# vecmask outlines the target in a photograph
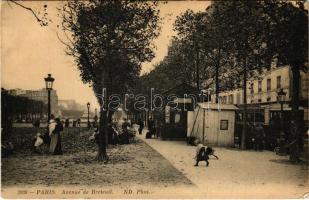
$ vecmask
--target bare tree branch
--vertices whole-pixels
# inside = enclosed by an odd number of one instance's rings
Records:
[[[24,5],[14,0],[8,0],[8,2],[11,2],[31,12],[32,14],[37,20],[40,24],[40,25],[45,26],[49,25],[48,24],[48,23],[40,18],[32,8],[24,6]]]

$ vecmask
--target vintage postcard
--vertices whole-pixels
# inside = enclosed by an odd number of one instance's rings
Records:
[[[308,1],[131,1],[71,0],[67,1],[39,0],[2,0],[1,5],[1,198],[18,199],[86,199],[147,199],[270,198],[309,198],[308,169],[308,131]]]

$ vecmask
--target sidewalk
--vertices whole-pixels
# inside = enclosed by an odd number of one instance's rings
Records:
[[[215,148],[215,153],[220,159],[211,158],[209,167],[205,167],[205,163],[201,162],[198,167],[194,167],[195,146],[189,146],[183,141],[164,141],[160,139],[145,139],[145,135],[146,129],[143,134],[136,136],[144,141],[169,161],[173,166],[179,170],[199,188],[207,198],[217,197],[218,198],[234,198],[238,197],[251,198],[297,198],[302,197],[304,193],[308,192],[308,169],[306,165],[293,165],[287,162],[288,157],[280,157],[269,151],[258,152],[252,151],[240,151],[236,149],[219,148]]]

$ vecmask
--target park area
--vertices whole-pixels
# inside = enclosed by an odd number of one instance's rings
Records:
[[[95,143],[88,140],[91,132],[84,130],[80,130],[71,128],[63,131],[62,140],[64,155],[60,156],[50,155],[46,153],[39,155],[31,152],[29,143],[36,132],[31,133],[27,132],[27,128],[22,128],[26,135],[22,141],[15,133],[15,139],[20,143],[16,152],[8,157],[2,159],[2,189],[4,194],[11,189],[19,188],[57,188],[65,186],[65,188],[102,188],[106,190],[111,187],[115,191],[111,194],[96,194],[102,198],[119,197],[123,195],[126,197],[123,191],[126,188],[130,190],[137,187],[143,190],[144,197],[164,195],[164,189],[167,196],[178,194],[178,197],[185,197],[180,193],[172,193],[170,189],[182,187],[191,190],[195,185],[158,153],[144,142],[137,139],[136,142],[126,145],[111,146],[107,149],[109,157],[109,164],[99,163],[94,160],[98,146]],[[39,196],[36,195],[31,197],[48,197],[47,195]],[[70,196],[76,198],[81,196]],[[25,198],[28,196],[18,196]],[[89,197],[96,197],[92,195]]]

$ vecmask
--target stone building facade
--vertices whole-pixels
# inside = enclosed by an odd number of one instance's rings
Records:
[[[265,72],[259,77],[248,80],[247,85],[247,102],[248,106],[255,107],[264,111],[264,122],[267,126],[270,120],[272,111],[280,111],[281,107],[278,98],[278,93],[281,87],[286,94],[285,99],[283,105],[284,110],[287,111],[291,110],[290,104],[291,100],[292,90],[292,83],[293,79],[291,71],[289,66],[282,66]],[[308,125],[308,74],[301,71],[300,90],[300,110],[303,111],[305,123]],[[221,104],[232,104],[240,106],[243,105],[243,89],[239,88],[234,90],[221,92],[219,95]],[[211,97],[213,104],[215,101],[215,93]]]

